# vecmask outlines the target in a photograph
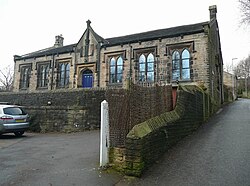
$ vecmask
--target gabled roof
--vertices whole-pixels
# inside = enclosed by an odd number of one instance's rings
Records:
[[[74,47],[77,45],[75,44],[70,44],[72,45],[68,45],[60,47],[52,47],[41,50],[27,54],[20,56],[15,55],[17,56],[15,56],[17,60],[21,59],[25,59],[29,58],[38,57],[49,55],[54,55],[66,53],[74,52]]]
[[[183,35],[193,34],[198,33],[204,32],[204,28],[203,30],[204,25],[206,25],[210,22],[202,22],[202,23],[187,25],[169,28],[156,30],[146,32],[135,34],[125,36],[110,38],[109,38],[105,40],[109,42],[104,46],[110,46],[122,44],[132,43],[141,41],[147,41],[155,39],[161,39],[165,38],[178,36]]]
[[[187,35],[192,34],[204,32],[204,25],[206,25],[210,23],[208,22],[203,22],[201,23],[193,24],[175,27],[163,29],[161,29],[145,32],[129,35],[123,36],[104,39],[96,33],[95,33],[93,29],[91,27],[91,30],[97,40],[97,42],[102,42],[104,47],[109,46],[139,42],[152,40],[155,39],[161,39],[170,37],[174,37],[183,35]],[[17,60],[43,56],[48,55],[60,54],[74,52],[74,48],[79,43],[73,44],[61,47],[52,47],[24,55],[20,56],[15,56],[16,61]]]
[[[96,33],[90,25],[89,27],[89,29],[93,35],[97,42],[102,43],[106,43],[105,39]],[[87,28],[79,40],[76,45],[78,45],[82,39],[83,37],[86,33],[88,29],[88,28]]]

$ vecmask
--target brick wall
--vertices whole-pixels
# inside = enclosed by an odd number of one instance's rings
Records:
[[[31,116],[31,130],[38,132],[65,132],[82,131],[88,129],[94,129],[100,127],[100,107],[101,103],[105,98],[105,94],[106,90],[97,89],[95,90],[73,89],[75,90],[60,90],[48,92],[32,93],[0,93],[0,102],[7,102],[24,106],[27,111]]]
[[[178,88],[178,95],[177,104],[174,110],[169,112],[166,112],[157,116],[147,120],[133,127],[128,134],[126,138],[126,143],[124,149],[119,152],[124,152],[124,158],[119,158],[125,160],[116,164],[116,158],[113,157],[113,163],[115,168],[123,170],[127,175],[140,176],[145,169],[146,169],[154,162],[166,152],[168,148],[172,146],[184,137],[196,130],[216,109],[208,95],[199,88],[195,86],[186,86]],[[121,154],[118,156],[121,157]]]

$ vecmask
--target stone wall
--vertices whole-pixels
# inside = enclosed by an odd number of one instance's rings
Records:
[[[218,28],[218,24],[216,20],[216,16],[214,15],[210,15],[212,20],[211,21],[209,25],[209,29],[207,30],[208,38],[209,38],[208,43],[207,53],[208,55],[207,57],[209,61],[208,72],[207,70],[209,86],[208,91],[209,94],[213,99],[216,103],[216,105],[219,105],[223,103],[223,62],[221,50],[220,43]],[[209,7],[212,8],[211,10],[213,12],[213,7]]]
[[[68,52],[70,53],[58,54],[41,56],[18,60],[15,61],[14,74],[14,82],[13,80],[14,86],[13,91],[16,92],[23,92],[27,91],[32,92],[36,92],[34,91],[40,92],[45,90],[49,90],[58,89],[58,85],[57,84],[59,80],[58,74],[59,70],[58,68],[58,64],[62,62],[66,62],[70,64],[70,79],[68,87],[73,89],[74,85],[73,81],[74,77],[74,68],[73,61],[75,61],[74,56],[72,52]],[[38,86],[38,82],[39,64],[49,63],[50,68],[48,76],[48,86],[46,87],[39,88]],[[20,88],[21,68],[26,66],[30,66],[31,71],[29,75],[29,87],[25,89]]]
[[[130,89],[108,89],[106,93],[106,100],[108,101],[109,105],[110,142],[111,147],[124,147],[125,145],[126,136],[129,132],[135,125],[158,115],[162,113],[167,112],[173,109],[172,94],[172,86],[168,85],[169,86],[146,87],[142,87],[135,85],[131,85]]]
[[[100,83],[100,87],[117,86],[117,84],[109,83],[109,67],[110,59],[115,56],[123,56],[124,60],[123,68],[123,79],[131,78],[133,83],[136,84],[138,83],[138,62],[139,60],[135,53],[142,53],[150,49],[155,56],[157,56],[155,59],[155,75],[154,84],[162,85],[163,84],[171,84],[175,82],[175,80],[172,80],[172,53],[166,52],[167,48],[175,46],[176,49],[182,48],[183,51],[188,45],[190,52],[190,81],[183,81],[182,84],[195,84],[197,85],[202,82],[209,90],[209,76],[210,78],[209,69],[209,62],[208,55],[206,50],[208,47],[208,38],[207,33],[196,33],[198,34],[183,35],[170,38],[165,38],[135,43],[123,44],[122,45],[106,47],[104,50],[101,50],[101,62]],[[124,87],[126,86],[123,82],[120,86]]]
[[[98,89],[87,90],[81,89],[76,89],[72,90],[60,90],[48,92],[34,93],[0,93],[0,102],[8,102],[12,104],[16,104],[24,106],[27,111],[31,116],[31,130],[38,132],[65,132],[82,131],[88,129],[95,129],[100,127],[100,107],[101,103],[105,98],[105,94],[106,90]]]
[[[215,112],[217,107],[213,104],[209,96],[201,89],[195,86],[185,86],[180,88],[179,86],[177,104],[174,110],[169,112],[166,112],[143,122],[133,127],[128,134],[126,138],[126,144],[124,148],[119,151],[116,148],[115,152],[119,152],[119,158],[112,156],[114,167],[125,172],[127,175],[140,176],[144,170],[148,168],[148,167],[162,156],[164,152],[184,137],[190,134],[194,131]],[[121,152],[124,152],[123,159],[121,153]]]

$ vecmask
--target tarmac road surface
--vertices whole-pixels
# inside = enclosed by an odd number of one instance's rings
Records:
[[[120,184],[147,186],[157,185],[160,186],[250,186],[250,99],[240,99],[226,106],[198,130],[193,134],[185,138],[174,147],[167,152],[162,159],[159,160],[157,164],[151,167],[141,178],[131,182],[126,181],[121,181]]]
[[[3,186],[86,186],[90,186],[101,185],[105,186],[114,185],[120,180],[122,176],[113,172],[109,173],[99,170],[99,131],[90,131],[86,132],[67,134],[38,134],[26,133],[24,137],[18,138],[11,134],[7,134],[0,136],[0,185]]]

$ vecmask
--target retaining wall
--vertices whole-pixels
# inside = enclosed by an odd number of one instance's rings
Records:
[[[20,93],[0,93],[0,102],[8,102],[12,104],[16,104],[24,106],[24,107],[31,117],[31,130],[37,132],[70,132],[81,131],[89,129],[95,129],[100,127],[100,107],[101,103],[105,98],[105,94],[106,90],[98,89],[97,90],[93,89],[89,90],[85,89],[76,89],[72,90],[60,90],[47,92],[31,93],[26,92]]]
[[[140,176],[145,169],[146,169],[163,155],[167,150],[181,139],[194,131],[206,120],[210,117],[217,107],[216,105],[213,105],[209,96],[199,88],[195,86],[185,86],[183,87],[179,87],[177,94],[177,103],[175,109],[169,112],[166,112],[143,122],[133,127],[133,129],[127,134],[125,147],[119,151],[118,149],[112,149],[111,152],[116,152],[110,155],[112,161],[111,162],[116,169],[124,171],[127,175]]]

